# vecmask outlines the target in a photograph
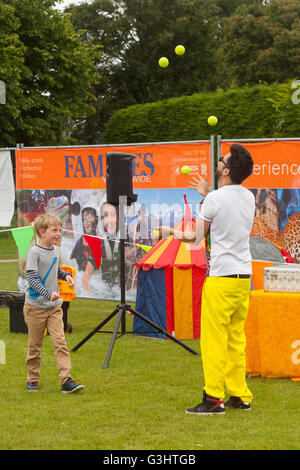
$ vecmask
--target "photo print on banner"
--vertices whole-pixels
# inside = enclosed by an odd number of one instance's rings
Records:
[[[119,262],[120,234],[118,207],[107,204],[106,195],[106,152],[125,152],[136,156],[133,162],[133,188],[138,197],[135,203],[127,207],[126,214],[125,266],[126,290],[126,298],[130,301],[135,301],[137,289],[137,271],[136,262],[144,256],[158,240],[152,231],[160,224],[173,226],[181,220],[185,210],[184,193],[195,216],[201,199],[196,191],[188,188],[188,182],[192,176],[199,173],[210,180],[211,175],[210,166],[210,141],[201,142],[111,147],[16,149],[16,168],[18,219],[19,226],[29,226],[38,214],[49,212],[58,215],[62,222],[63,234],[61,242],[61,251],[62,265],[68,265],[76,268],[76,291],[77,297],[115,300],[120,298]],[[18,285],[21,292],[26,286],[26,255],[19,263],[19,272]],[[91,248],[92,236],[101,240],[101,248],[96,248],[96,260]],[[183,175],[180,170],[186,164],[192,169],[189,176]]]

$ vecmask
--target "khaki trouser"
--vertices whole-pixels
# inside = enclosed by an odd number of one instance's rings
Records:
[[[57,306],[52,308],[40,308],[25,302],[23,311],[25,322],[28,328],[28,345],[26,363],[26,367],[28,370],[27,381],[39,381],[40,376],[41,356],[41,352],[43,343],[45,327],[49,333],[53,344],[55,357],[61,384],[64,384],[68,378],[71,378],[71,362],[65,338],[63,320],[63,313],[61,307]]]
[[[244,326],[248,311],[250,290],[250,279],[240,279],[221,277],[208,277],[205,282],[202,293],[201,322],[201,352],[205,383],[204,389],[207,394],[217,398],[224,399],[224,384],[230,396],[239,396],[243,401],[252,402],[253,396],[246,383],[246,360],[245,353],[246,339],[244,331]]]

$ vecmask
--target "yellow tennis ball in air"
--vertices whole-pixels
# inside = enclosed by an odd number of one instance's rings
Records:
[[[184,175],[189,175],[191,171],[191,168],[188,166],[186,165],[181,168],[181,173]]]
[[[207,121],[210,126],[215,126],[218,122],[218,120],[216,116],[210,116]]]
[[[182,45],[177,45],[175,49],[175,53],[180,56],[184,54],[185,52],[185,47]]]
[[[163,68],[164,68],[168,67],[169,63],[169,61],[166,57],[162,57],[158,60],[160,61],[158,62],[160,67]]]

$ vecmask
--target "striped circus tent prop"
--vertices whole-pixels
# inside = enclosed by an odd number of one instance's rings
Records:
[[[196,245],[182,242],[171,235],[169,238],[161,240],[140,260],[136,264],[138,271],[138,279],[136,305],[135,309],[178,339],[192,339],[200,337],[200,324],[202,287],[206,277],[205,240]],[[133,325],[133,332],[158,337],[165,337],[136,316]],[[186,208],[184,219],[174,227],[177,229],[191,231],[195,223],[185,197]]]

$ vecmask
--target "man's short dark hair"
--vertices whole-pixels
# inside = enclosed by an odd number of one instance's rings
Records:
[[[252,174],[253,170],[253,160],[250,154],[246,148],[239,144],[232,144],[230,148],[230,153],[231,155],[227,161],[228,166],[230,170],[230,175],[231,181],[235,184],[240,184],[248,177]]]

